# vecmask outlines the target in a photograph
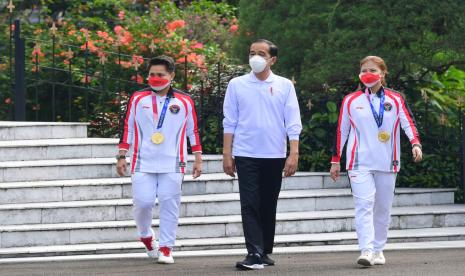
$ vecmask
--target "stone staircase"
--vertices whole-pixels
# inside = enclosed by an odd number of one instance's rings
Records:
[[[116,139],[87,138],[87,124],[75,123],[32,123],[0,122],[0,227],[0,262],[40,260],[50,260],[64,256],[75,258],[86,256],[130,256],[143,256],[144,251],[136,236],[135,226],[131,213],[131,189],[129,177],[116,178],[115,165]],[[329,246],[349,246],[353,249],[356,243],[353,203],[346,176],[335,182],[331,181],[327,173],[301,172],[292,177],[284,179],[278,207],[276,238],[277,251],[285,252],[286,248]],[[205,155],[204,160],[204,175],[194,181],[190,175],[186,175],[184,184],[177,244],[175,253],[186,256],[200,252],[204,254],[242,254],[243,241],[237,180],[223,174],[221,156]],[[454,189],[400,188],[396,190],[389,242],[414,244],[420,242],[465,241],[465,205],[454,204]],[[156,228],[159,222],[156,209],[153,222]]]

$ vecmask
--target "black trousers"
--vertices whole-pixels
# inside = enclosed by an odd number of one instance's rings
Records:
[[[271,159],[263,158],[235,157],[235,160],[239,183],[240,200],[243,230],[248,253],[271,254],[273,250],[275,232],[277,200],[281,189],[282,178],[282,174],[285,163],[285,158]]]

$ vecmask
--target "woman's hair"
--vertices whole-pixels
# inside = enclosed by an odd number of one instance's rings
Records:
[[[377,65],[383,72],[385,76],[383,77],[382,76],[381,82],[384,87],[386,84],[386,82],[385,77],[388,73],[387,66],[385,62],[381,57],[375,56],[367,56],[361,60],[360,63],[360,67],[364,64],[369,61],[371,61]]]

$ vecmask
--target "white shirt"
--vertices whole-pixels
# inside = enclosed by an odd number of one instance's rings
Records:
[[[233,147],[232,152],[233,156],[251,157],[258,158],[285,158],[287,150],[287,142],[286,135],[291,140],[299,140],[299,136],[302,129],[299,106],[293,83],[288,79],[275,75],[271,72],[269,76],[266,80],[262,81],[256,78],[255,73],[250,73],[233,79],[229,82],[224,101],[224,119],[223,121],[224,133],[233,134]]]
[[[188,136],[193,152],[201,152],[201,147],[194,104],[190,96],[186,94],[171,88],[166,97],[160,97],[150,90],[135,92],[128,103],[127,111],[124,122],[124,126],[119,145],[119,150],[129,150],[131,145],[133,148],[133,155],[131,159],[131,173],[137,172],[160,173],[169,173],[176,172],[184,173],[187,160],[187,138]],[[170,99],[164,120],[161,129],[156,129],[167,97]],[[151,139],[152,135],[156,132],[163,133],[164,141],[160,144],[154,144]]]
[[[371,100],[374,108],[377,114],[379,113],[380,99],[377,95],[368,94],[368,90],[355,92],[344,97],[341,107],[336,136],[336,142],[333,151],[332,163],[339,163],[343,148],[347,140],[346,159],[346,170],[359,170],[393,172],[398,172],[400,168],[400,125],[408,137],[412,145],[420,143],[418,132],[412,115],[401,94],[392,90],[387,88],[383,88],[385,92],[384,117],[380,128],[376,123],[371,109],[369,100]],[[378,135],[380,131],[384,131],[390,134],[390,138],[387,142],[383,142],[378,139]]]

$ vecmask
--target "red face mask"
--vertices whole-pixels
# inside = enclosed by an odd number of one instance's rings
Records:
[[[170,80],[165,79],[160,77],[154,76],[150,77],[149,76],[148,82],[149,86],[154,90],[156,91],[160,91],[166,88],[166,87],[170,85]]]
[[[359,77],[361,81],[365,86],[370,88],[371,87],[375,85],[376,85],[376,83],[380,81],[381,77],[379,74],[369,73],[371,72],[367,72],[359,75]]]

